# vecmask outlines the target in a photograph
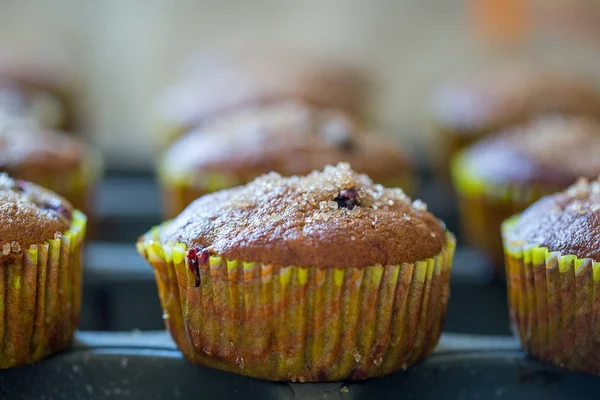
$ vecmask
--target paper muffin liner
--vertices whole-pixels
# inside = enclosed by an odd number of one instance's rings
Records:
[[[436,123],[429,123],[430,129],[439,140],[441,147],[435,166],[437,173],[444,183],[451,181],[451,175],[449,171],[449,167],[452,163],[452,159],[464,149],[485,136],[486,132],[471,131],[465,132],[445,127]]]
[[[335,268],[284,266],[239,261],[188,252],[185,244],[161,245],[157,239],[158,228],[137,243],[138,250],[154,268],[166,326],[185,357],[193,363],[272,381],[320,381],[355,380],[385,375],[408,367],[429,355],[437,343],[442,330],[449,293],[450,270],[455,246],[454,237],[448,233],[446,245],[441,253],[431,259],[399,265]]]
[[[69,343],[79,323],[79,316],[81,305],[81,284],[82,280],[81,261],[82,244],[84,239],[87,221],[85,215],[75,210],[69,230],[42,244],[33,245],[26,249],[21,250],[16,243],[0,250],[7,254],[14,253],[14,260],[0,266],[0,369],[35,362],[66,347]]]
[[[491,182],[486,182],[467,166],[464,159],[464,153],[460,153],[453,159],[451,167],[453,185],[456,190],[462,230],[469,244],[489,255],[496,264],[498,274],[504,274],[504,254],[500,227],[505,220],[516,214],[521,212],[538,199],[546,195],[554,193],[563,188],[537,185],[526,186],[515,184],[506,184],[502,185]]]
[[[502,227],[506,258],[506,267],[511,323],[514,329],[518,334],[524,351],[539,360],[572,370],[587,372],[600,375],[600,263],[588,258],[579,258],[574,255],[551,252],[547,248],[512,239],[510,233],[517,216],[505,222]]]
[[[252,180],[255,176],[238,177],[232,174],[220,173],[212,171],[199,174],[191,174],[177,173],[170,171],[164,166],[160,166],[158,170],[158,176],[160,181],[161,187],[163,206],[163,214],[166,219],[172,219],[180,213],[191,203],[198,198],[206,194],[244,184]],[[410,195],[416,192],[418,185],[412,173],[407,171],[392,178],[375,180],[386,187],[400,187]]]

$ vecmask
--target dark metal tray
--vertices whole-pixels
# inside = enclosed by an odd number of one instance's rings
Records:
[[[511,338],[494,338],[479,336],[445,334],[434,354],[425,362],[411,369],[387,377],[351,383],[292,384],[267,382],[193,365],[184,360],[166,332],[130,333],[102,333],[80,332],[72,349],[34,365],[0,371],[0,399],[28,399],[189,399],[370,399],[519,399],[542,398],[547,400],[570,399],[597,399],[600,392],[600,378],[585,374],[571,373],[538,363],[525,357],[518,349],[518,344]]]

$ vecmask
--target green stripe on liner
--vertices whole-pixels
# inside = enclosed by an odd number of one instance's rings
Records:
[[[574,263],[577,258],[576,256],[572,255],[564,255],[566,256],[561,256],[559,259],[559,271],[562,273],[567,273],[568,271],[573,270]]]
[[[533,263],[538,265],[542,264],[542,265],[546,263],[547,253],[548,255],[548,249],[544,247],[536,247],[532,248],[532,257]]]

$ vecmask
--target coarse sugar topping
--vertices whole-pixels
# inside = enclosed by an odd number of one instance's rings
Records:
[[[73,208],[66,200],[52,192],[34,184],[19,180],[15,180],[2,173],[0,177],[0,250],[4,256],[14,253],[18,253],[32,245],[41,243],[56,238],[56,235],[68,230],[71,224]]]
[[[285,178],[275,172],[263,175],[247,185],[201,197],[171,222],[161,229],[160,240],[164,243],[184,242],[189,247],[206,249],[212,254],[221,255],[232,259],[267,262],[284,265],[355,266],[409,262],[426,259],[438,254],[445,243],[445,233],[441,223],[427,211],[426,204],[418,200],[413,201],[399,188],[386,188],[373,182],[365,175],[356,173],[344,162],[307,175]]]
[[[545,197],[532,205],[520,216],[508,233],[510,239],[517,240],[546,247],[551,251],[558,251],[565,255],[570,254],[583,258],[591,258],[600,262],[600,178],[591,181],[585,178],[581,178],[564,191],[550,196]]]

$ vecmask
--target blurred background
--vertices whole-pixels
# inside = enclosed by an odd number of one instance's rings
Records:
[[[89,2],[70,0],[0,0],[0,48],[23,54],[38,54],[42,52],[62,52],[80,81],[81,102],[86,116],[85,134],[101,149],[110,165],[139,169],[151,168],[157,149],[157,138],[149,126],[156,98],[167,85],[175,81],[192,55],[202,51],[234,45],[246,47],[274,44],[335,56],[372,69],[377,85],[370,109],[373,120],[392,134],[409,138],[419,151],[435,154],[435,137],[425,125],[431,90],[443,79],[468,67],[497,58],[526,57],[569,67],[584,73],[599,74],[595,67],[600,60],[598,12],[593,12],[597,2],[584,0],[420,0],[386,1],[352,0],[285,2],[257,0],[243,2],[142,0]]]
[[[98,191],[99,236],[87,247],[86,283],[82,329],[115,330],[134,329],[160,329],[163,325],[152,272],[132,246],[138,235],[161,221],[159,193],[153,172],[165,137],[155,126],[157,100],[169,85],[179,82],[195,56],[231,48],[253,49],[277,47],[323,55],[365,68],[371,76],[374,88],[367,107],[369,122],[409,146],[428,169],[443,150],[431,122],[432,92],[444,80],[506,60],[523,59],[571,70],[598,82],[600,78],[600,3],[595,0],[355,0],[305,1],[107,0],[97,2],[70,0],[0,0],[0,54],[26,59],[60,59],[75,76],[76,102],[84,117],[78,132],[103,153],[108,172]],[[476,333],[508,334],[505,283],[494,286],[472,285],[453,291],[448,330]],[[454,230],[457,224],[453,199],[433,186],[423,186],[420,195],[430,204],[430,208]],[[468,266],[473,270],[485,270],[485,261],[473,256],[471,249],[463,249],[455,264]],[[135,180],[124,180],[129,171]]]

